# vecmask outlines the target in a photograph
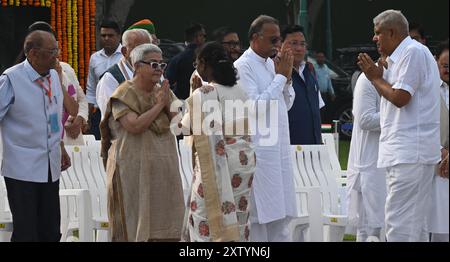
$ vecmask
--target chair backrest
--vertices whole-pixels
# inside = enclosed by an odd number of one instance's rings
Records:
[[[88,145],[92,142],[98,141],[96,140],[94,135],[83,135],[83,139],[84,139],[86,145]]]
[[[327,145],[329,151],[329,155],[331,167],[332,170],[336,172],[336,173],[340,179],[346,176],[345,172],[342,171],[342,168],[340,164],[338,156],[339,152],[339,143],[336,139],[336,136],[338,136],[338,134],[326,133],[322,133],[322,138],[325,145]]]
[[[297,163],[297,159],[295,147],[290,147],[292,148],[291,153],[293,169],[294,177],[294,182],[296,190],[296,194],[297,210],[299,216],[306,214],[308,214],[308,202],[307,195],[302,193],[301,192],[301,191],[296,189],[306,189],[312,187],[312,186],[308,181],[304,181],[304,179],[300,174],[300,172],[305,172],[304,167],[304,165],[300,165]]]
[[[296,174],[297,178],[296,180],[304,184],[302,185],[307,188],[312,187],[319,187],[321,192],[322,204],[322,209],[325,214],[339,214],[340,212],[339,206],[338,175],[331,167],[329,152],[326,145],[303,145],[301,146],[295,146],[295,154],[299,172]]]
[[[4,180],[4,179],[1,175],[0,178],[0,219],[2,219],[11,218],[11,214],[9,208],[7,196],[6,186]]]
[[[95,179],[91,166],[92,164],[89,155],[88,146],[65,146],[66,150],[71,158],[72,166],[67,171],[62,173],[62,180],[64,184],[65,189],[88,189],[91,196],[92,206],[92,214],[95,216],[100,216],[102,207],[101,208],[100,200],[102,193],[106,192],[106,188],[104,191],[100,190]]]
[[[71,167],[65,171],[61,172],[60,183],[60,190],[85,189],[89,189],[87,181],[85,179],[84,171],[82,165],[83,161],[87,161],[87,151],[84,146],[70,146],[66,145],[65,148],[71,160]],[[73,197],[60,197],[61,225],[62,241],[66,241],[67,235],[67,229],[70,223],[78,220],[79,216],[77,208],[77,200]]]
[[[336,146],[336,144],[335,137],[333,133],[323,133],[321,134],[323,142],[323,143],[328,146],[330,147],[328,148],[335,150],[336,154],[338,153]]]
[[[88,145],[88,152],[90,163],[90,165],[86,168],[90,168],[90,173],[95,183],[97,189],[98,195],[96,196],[100,206],[100,212],[99,216],[103,217],[107,217],[107,198],[106,177],[106,173],[105,169],[103,165],[103,160],[101,156],[101,141],[91,141]]]

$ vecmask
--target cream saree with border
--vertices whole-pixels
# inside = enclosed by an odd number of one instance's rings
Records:
[[[248,241],[249,233],[249,199],[253,176],[255,169],[255,156],[248,130],[248,119],[233,120],[225,124],[222,109],[226,100],[247,100],[246,96],[238,86],[230,87],[213,84],[214,90],[209,93],[203,93],[198,90],[187,100],[189,107],[188,122],[200,121],[210,128],[210,131],[221,131],[211,135],[201,131],[201,135],[193,135],[193,144],[195,155],[194,171],[190,197],[187,203],[182,240],[196,242],[210,242]],[[206,101],[218,101],[221,106],[213,112],[209,113],[194,114],[194,104],[199,102],[203,108]],[[228,123],[235,127],[238,122],[245,123],[244,133],[240,134],[223,135],[223,129]],[[219,116],[210,121],[212,113]],[[190,126],[194,129],[195,124]]]

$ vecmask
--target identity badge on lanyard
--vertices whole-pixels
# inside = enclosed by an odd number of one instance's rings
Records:
[[[48,97],[50,105],[52,102],[52,95],[51,84],[51,80],[50,76],[49,76],[45,78],[47,79],[49,85],[46,87],[43,80],[42,79],[38,79],[37,81],[41,88],[45,91]],[[52,133],[58,133],[60,130],[59,122],[57,113],[53,113],[49,115],[50,124],[50,128]]]
[[[51,84],[51,80],[50,76],[47,76],[46,78],[48,82],[48,87],[46,87],[43,80],[42,79],[38,79],[36,80],[40,86],[46,93],[48,97],[50,105],[52,102],[52,95]]]

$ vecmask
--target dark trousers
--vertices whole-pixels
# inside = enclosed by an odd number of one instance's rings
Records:
[[[5,181],[9,203],[13,221],[13,233],[11,239],[12,242],[57,242],[61,239],[60,226],[60,211],[59,188],[59,180],[55,182],[42,183],[38,183],[21,181],[5,177]]]
[[[101,119],[101,113],[99,109],[97,108],[95,112],[91,113],[92,114],[90,120],[90,134],[94,135],[97,141],[101,139],[100,131],[100,127],[99,127]]]

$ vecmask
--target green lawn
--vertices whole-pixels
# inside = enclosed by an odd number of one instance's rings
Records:
[[[341,166],[342,170],[347,170],[348,157],[350,144],[350,140],[344,140],[340,139],[339,142],[339,159]]]

